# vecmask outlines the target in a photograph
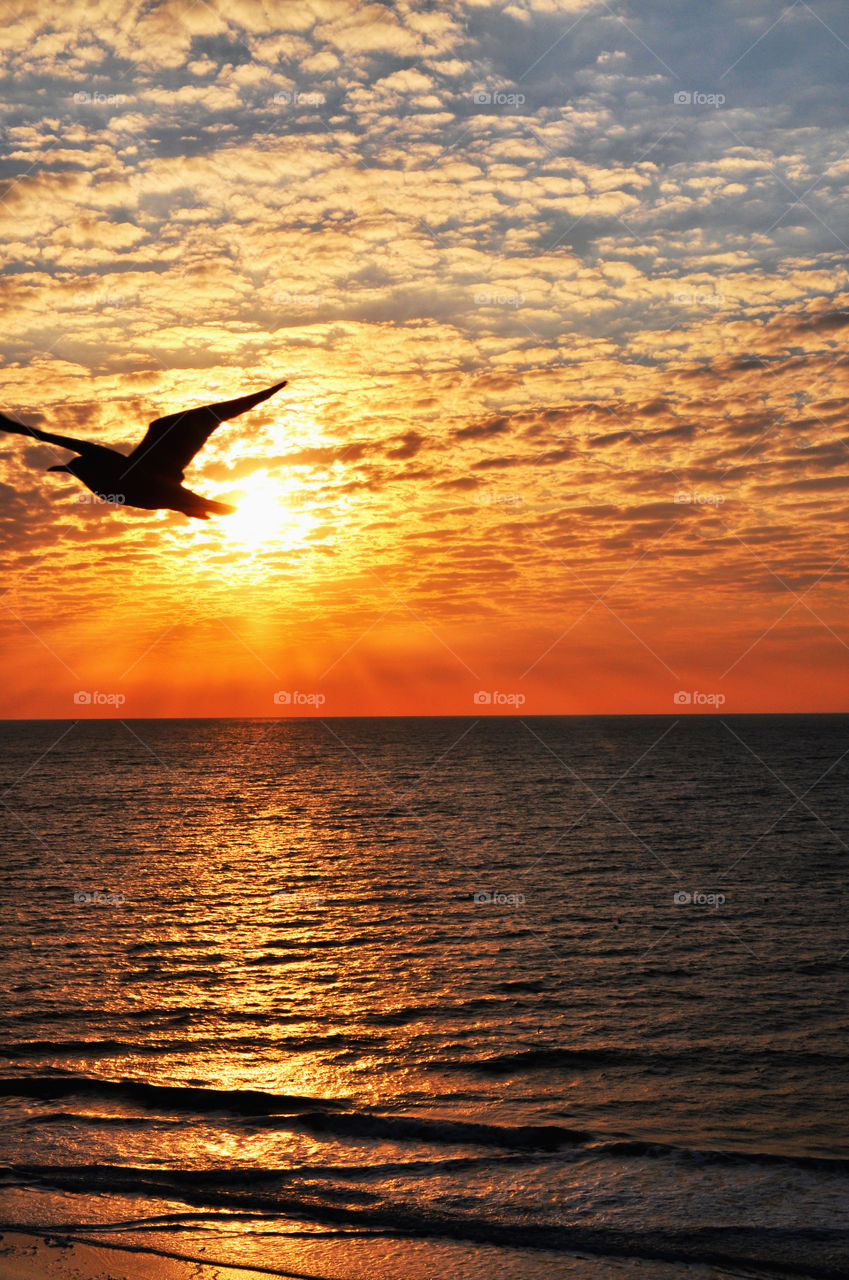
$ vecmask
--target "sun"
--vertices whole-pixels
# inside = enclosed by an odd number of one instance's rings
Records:
[[[266,472],[259,471],[245,479],[243,490],[238,498],[236,511],[221,518],[221,531],[226,540],[243,549],[259,548],[270,545],[289,545],[298,541],[315,521],[310,513],[298,508],[293,499],[297,497],[296,488],[277,477],[272,477]]]

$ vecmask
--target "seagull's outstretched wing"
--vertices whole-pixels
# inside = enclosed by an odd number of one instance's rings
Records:
[[[187,410],[159,418],[149,425],[146,435],[127,459],[132,463],[144,463],[145,468],[176,481],[182,480],[184,470],[220,423],[240,415],[270,397],[286,385],[285,379],[268,389],[234,400]]]
[[[75,452],[81,455],[104,451],[104,447],[87,441],[83,441],[49,432],[23,424],[0,413],[0,431],[21,435],[45,442],[57,445]]]

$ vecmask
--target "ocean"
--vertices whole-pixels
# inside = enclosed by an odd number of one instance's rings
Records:
[[[844,1277],[849,1275],[849,893],[849,716],[686,716],[4,722],[0,727],[4,897],[0,1227],[314,1277],[502,1278]]]

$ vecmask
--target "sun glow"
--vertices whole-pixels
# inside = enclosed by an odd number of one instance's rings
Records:
[[[236,512],[221,518],[222,532],[228,540],[243,549],[259,548],[266,545],[288,545],[298,541],[315,523],[314,517],[297,504],[298,492],[296,485],[271,476],[266,472],[257,472],[246,480],[244,490],[238,499]]]

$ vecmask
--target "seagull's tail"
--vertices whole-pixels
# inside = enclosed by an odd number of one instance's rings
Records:
[[[234,506],[206,498],[199,498],[182,509],[187,516],[206,520],[211,515],[221,515],[233,513],[238,509]]]

